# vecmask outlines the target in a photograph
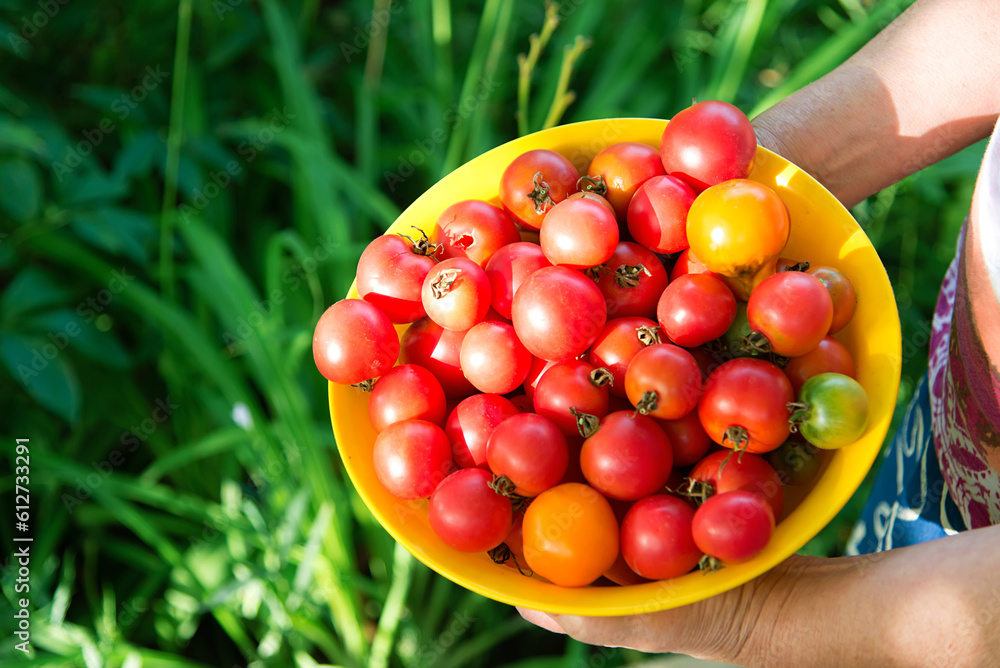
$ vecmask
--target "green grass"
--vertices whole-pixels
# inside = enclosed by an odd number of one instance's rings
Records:
[[[503,0],[469,3],[429,0],[330,3],[224,0],[218,2],[68,3],[49,19],[37,2],[5,0],[0,12],[0,343],[4,490],[14,486],[13,439],[31,438],[31,657],[16,651],[12,623],[16,570],[4,569],[0,662],[28,666],[566,666],[635,663],[636,652],[592,649],[524,625],[513,610],[470,593],[427,570],[394,543],[363,506],[338,463],[327,413],[325,387],[310,358],[312,329],[322,310],[346,291],[361,249],[434,181],[477,154],[542,125],[613,116],[669,117],[695,97],[729,99],[748,112],[761,110],[841,62],[909,3],[810,1],[563,2],[556,27],[519,84],[518,54],[529,52],[529,35],[543,28],[542,3]],[[898,295],[905,340],[918,342],[971,194],[979,146],[911,178],[854,210],[880,251]],[[857,508],[852,507],[809,549],[834,554]],[[904,365],[902,405],[925,364],[925,344]],[[579,35],[591,40],[572,66],[566,60]],[[11,546],[13,522],[4,521],[0,535]]]

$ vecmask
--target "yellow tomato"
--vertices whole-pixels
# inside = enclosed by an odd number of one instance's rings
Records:
[[[611,506],[602,495],[589,486],[578,483],[565,483],[545,491],[534,499],[525,512],[522,531],[525,561],[534,572],[560,586],[575,587],[588,585],[612,567],[619,553],[619,527]]]
[[[711,271],[724,276],[739,298],[746,300],[754,286],[773,272],[775,262],[788,240],[790,228],[787,210],[779,196],[767,186],[746,179],[733,179],[708,188],[698,195],[689,211],[687,221],[687,234],[692,253]]]

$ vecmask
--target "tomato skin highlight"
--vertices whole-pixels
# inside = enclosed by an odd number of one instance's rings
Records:
[[[560,202],[549,211],[540,230],[540,246],[545,256],[552,264],[577,269],[589,268],[604,263],[612,256],[619,240],[618,224],[613,214],[598,202],[589,199],[577,198]]]
[[[392,322],[400,324],[416,321],[425,315],[420,293],[423,280],[437,262],[433,257],[416,253],[412,242],[397,234],[387,234],[376,238],[365,248],[358,262],[357,275],[357,288],[359,297],[379,308]]]
[[[513,299],[512,320],[518,337],[531,354],[546,360],[561,361],[576,357],[586,351],[603,329],[607,318],[607,310],[603,295],[595,284],[580,272],[564,267],[554,266],[540,269],[530,276],[519,288]]]
[[[411,324],[402,335],[401,344],[401,358],[404,363],[416,364],[428,370],[438,379],[447,398],[451,399],[464,397],[473,393],[475,389],[464,376],[460,363],[460,351],[466,332],[447,330],[425,317]]]
[[[481,469],[471,468],[457,471],[443,480],[433,492],[428,508],[428,516],[431,528],[446,544],[458,550],[468,552],[485,552],[499,545],[509,533],[513,522],[513,513],[510,499],[494,492],[489,486],[493,474]]]
[[[604,265],[608,271],[598,270],[597,285],[604,296],[609,318],[627,317],[631,316],[652,317],[656,312],[657,302],[668,283],[668,275],[659,258],[653,253],[641,245],[631,242],[620,242]]]
[[[391,322],[380,310],[370,303],[359,299],[345,299],[331,305],[320,318],[314,331],[313,348],[314,361],[321,374],[334,383],[350,385],[381,376],[395,364],[399,354],[399,338]]]
[[[451,448],[443,431],[439,426],[424,420],[406,420],[391,424],[378,435],[373,448],[373,464],[377,477],[388,492],[399,499],[410,500],[428,497],[442,480],[452,472]]]
[[[665,175],[658,149],[643,143],[633,142],[620,142],[607,147],[594,156],[587,170],[587,174],[593,177],[600,176],[604,179],[607,189],[606,197],[619,221],[625,221],[629,204],[637,189],[651,177]]]
[[[627,216],[627,227],[635,241],[654,252],[663,253],[671,253],[683,250],[689,246],[686,230],[687,217],[696,197],[695,192],[685,183],[676,177],[664,175],[650,178],[637,190],[629,205]]]
[[[662,330],[673,343],[685,347],[697,347],[722,336],[732,324],[736,316],[737,308],[736,298],[722,280],[710,274],[689,274],[680,277],[664,289],[657,303],[657,318]]]
[[[798,394],[804,384],[808,379],[820,374],[830,372],[839,373],[856,379],[856,366],[852,356],[846,346],[838,340],[831,336],[826,336],[812,351],[801,356],[791,358],[784,368],[784,372],[791,382],[795,393]]]
[[[723,363],[709,377],[698,405],[698,416],[707,434],[718,444],[756,454],[770,451],[781,445],[789,436],[789,412],[787,406],[794,397],[790,381],[778,367],[766,361],[748,358],[738,358]],[[728,430],[735,425],[746,429],[749,440],[745,445],[734,443],[730,438]]]
[[[692,527],[695,510],[690,504],[679,498],[665,494],[658,494],[638,500],[628,511],[621,525],[621,549],[623,557],[632,571],[646,579],[659,580],[677,577],[689,572],[696,567],[703,554],[694,541]]]
[[[515,222],[506,211],[488,202],[480,200],[463,200],[449,206],[438,219],[434,237],[440,240],[442,247],[442,259],[457,257],[466,257],[483,267],[496,251],[503,246],[520,241],[520,236]]]
[[[537,270],[551,265],[538,244],[519,241],[501,248],[491,257],[485,268],[491,285],[492,297],[492,307],[503,317],[510,319],[514,295],[522,283]]]
[[[664,432],[652,418],[626,411],[618,411],[607,415],[603,418],[597,431],[584,441],[580,456],[580,463],[583,474],[590,485],[609,498],[625,501],[633,501],[657,492],[665,485],[672,469],[673,457],[669,440]]]
[[[866,429],[868,424],[869,404],[866,392],[855,379],[837,373],[822,373],[807,380],[798,394],[796,412],[792,415],[802,436],[810,443],[822,449],[836,449],[852,443],[859,439]]]
[[[771,350],[777,354],[792,357],[804,355],[815,349],[828,333],[833,315],[832,301],[826,289],[818,279],[808,274],[799,272],[783,272],[773,275],[761,282],[751,295],[747,305],[747,317],[751,329],[762,333],[770,343]]]
[[[744,179],[749,175],[755,159],[757,148],[755,132],[745,114],[733,105],[722,101],[706,100],[695,104],[677,113],[668,124],[661,137],[660,150],[661,160],[666,173],[682,179],[699,193],[711,186],[733,179]]]
[[[695,513],[692,525],[694,541],[700,550],[727,563],[740,563],[757,555],[765,548],[773,534],[775,522],[770,505],[758,494],[741,490],[737,490],[715,495],[703,503]]]
[[[465,468],[477,467],[486,468],[488,440],[496,426],[508,418],[520,414],[516,406],[506,398],[495,394],[476,394],[458,403],[449,415],[445,425],[445,432],[451,444],[454,462],[460,467]]]
[[[502,322],[482,322],[469,329],[463,341],[460,355],[461,365],[466,378],[481,392],[504,394],[512,391],[523,383],[532,363],[532,356],[517,338],[513,326]]]
[[[523,523],[523,536],[524,556],[531,570],[557,585],[565,587],[580,587],[592,583],[613,565],[619,553],[619,527],[613,510],[607,500],[591,487],[578,483],[563,483],[544,492],[534,499],[526,510]]]
[[[671,420],[679,419],[693,410],[697,405],[703,389],[701,371],[694,357],[681,347],[668,343],[650,345],[637,353],[629,364],[625,378],[625,387],[628,400],[638,409],[650,393],[655,393],[655,406],[647,409],[647,414],[656,418]]]
[[[627,368],[633,357],[647,346],[638,338],[638,329],[642,327],[655,328],[658,324],[651,319],[640,317],[623,317],[608,320],[604,329],[591,346],[588,359],[593,366],[607,368],[612,374],[614,379],[609,388],[610,394],[617,397],[626,397],[625,376]]]
[[[491,471],[498,476],[505,476],[515,484],[515,493],[522,496],[533,497],[558,484],[566,473],[569,461],[569,451],[564,435],[551,420],[540,415],[525,413],[508,418],[496,427],[490,437],[487,449],[487,460]]]
[[[514,159],[503,172],[500,182],[499,193],[504,207],[518,222],[522,227],[532,231],[541,229],[543,219],[551,208],[575,191],[579,173],[570,161],[557,152],[545,149],[536,149],[528,151]],[[540,211],[536,210],[535,202],[528,196],[533,192],[535,176],[540,173],[539,180],[548,185],[551,204],[543,204]]]
[[[430,371],[413,364],[403,364],[393,368],[381,377],[372,389],[369,401],[369,418],[374,428],[380,432],[393,423],[409,419],[419,419],[428,421],[440,426],[444,423],[446,401],[444,392],[439,382]]]
[[[768,461],[760,456],[744,452],[738,457],[729,457],[730,451],[716,451],[707,456],[694,466],[689,475],[689,479],[710,482],[717,494],[738,490],[756,493],[767,501],[776,520],[782,517],[785,499],[784,488],[780,477]]]

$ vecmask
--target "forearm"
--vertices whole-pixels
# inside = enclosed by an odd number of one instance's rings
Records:
[[[1000,20],[1000,3],[990,0],[920,0],[843,65],[753,119],[760,143],[775,149],[814,175],[848,206],[914,172],[988,135],[1000,111],[1000,50],[996,47]]]
[[[994,555],[1000,553],[1000,525],[875,555],[811,561],[802,577],[792,578],[763,604],[756,630],[735,661],[755,666],[913,666],[994,666],[1000,653],[1000,571],[994,568]]]

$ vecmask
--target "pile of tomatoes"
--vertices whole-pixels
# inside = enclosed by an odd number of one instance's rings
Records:
[[[738,108],[710,100],[681,111],[666,127],[659,148],[625,141],[598,152],[583,175],[562,154],[545,149],[528,151],[512,161],[500,177],[499,202],[461,200],[442,212],[432,233],[390,234],[374,239],[359,259],[357,277],[358,296],[332,305],[317,323],[314,341],[315,364],[328,380],[370,391],[369,418],[378,435],[373,448],[373,469],[388,492],[401,499],[428,499],[429,523],[439,538],[455,549],[483,553],[564,586],[588,585],[602,576],[623,585],[751,559],[765,547],[783,513],[785,484],[808,484],[820,468],[817,452],[855,442],[867,425],[867,401],[848,349],[832,335],[849,323],[857,303],[851,283],[841,271],[780,258],[791,229],[787,209],[773,189],[748,179],[757,151],[754,129]],[[400,339],[393,324],[411,323]]]

